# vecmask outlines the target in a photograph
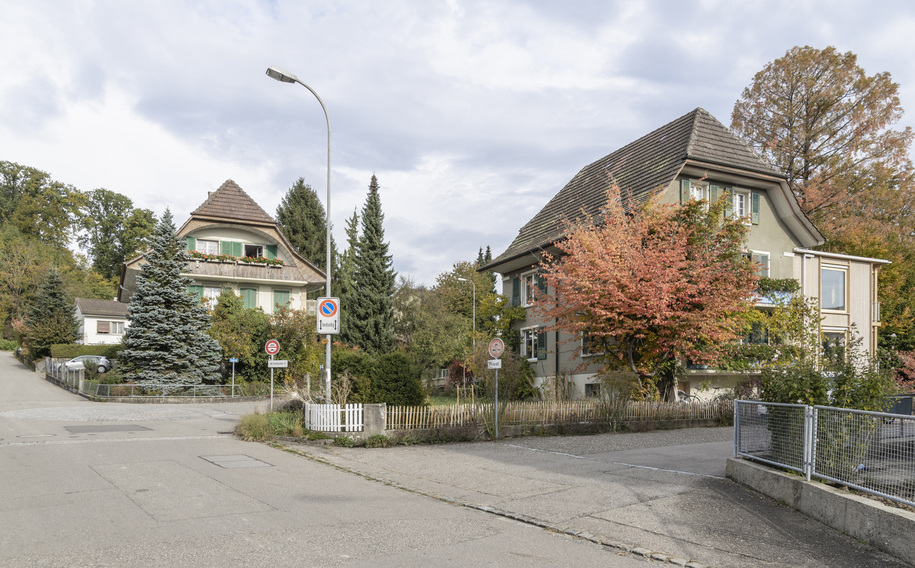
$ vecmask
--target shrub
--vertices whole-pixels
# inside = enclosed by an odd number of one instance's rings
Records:
[[[279,436],[304,437],[304,430],[301,413],[295,412],[272,412],[267,415],[267,420],[269,425],[272,430],[272,435]]]
[[[391,439],[384,435],[373,435],[366,440],[365,445],[366,448],[378,448],[389,447],[394,445]]]
[[[18,343],[14,340],[10,339],[6,339],[0,338],[0,350],[5,351],[14,351],[18,348]]]
[[[264,441],[270,439],[273,435],[273,429],[270,424],[267,415],[258,413],[243,416],[240,421],[235,430],[237,435],[247,441]]]
[[[343,435],[344,436],[337,436],[334,440],[334,446],[345,447],[350,447],[348,448],[354,447],[355,441],[352,437]]]
[[[423,387],[419,372],[405,353],[398,351],[382,355],[378,361],[374,378],[372,382],[372,402],[382,402],[393,405],[412,406],[424,405],[426,400],[426,393]]]

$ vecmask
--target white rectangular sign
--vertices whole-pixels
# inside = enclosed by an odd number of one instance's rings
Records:
[[[317,333],[325,335],[336,334],[340,334],[340,307],[338,298],[325,297],[317,299]]]
[[[268,368],[288,368],[288,360],[268,360]]]
[[[488,369],[501,369],[502,367],[502,363],[501,359],[490,359],[492,360],[488,360]]]

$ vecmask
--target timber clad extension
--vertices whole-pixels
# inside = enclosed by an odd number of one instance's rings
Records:
[[[876,294],[879,266],[887,261],[823,253],[811,249],[825,242],[821,233],[803,213],[783,174],[766,162],[704,109],[698,108],[584,167],[523,227],[508,248],[482,269],[502,274],[503,292],[515,305],[528,306],[532,294],[548,293],[536,272],[542,251],[557,252],[552,244],[562,237],[564,222],[597,217],[606,200],[609,185],[619,185],[624,202],[628,207],[658,196],[662,202],[680,203],[690,199],[728,199],[727,212],[745,220],[750,229],[745,254],[761,265],[761,275],[779,279],[797,278],[805,295],[820,298],[825,318],[823,331],[848,340],[855,329],[868,353],[874,354],[880,309]],[[559,332],[537,332],[553,321],[537,321],[529,310],[526,320],[515,326],[522,339],[521,353],[531,362],[538,382],[562,375],[571,376],[578,396],[599,392],[595,384],[596,364],[590,364],[586,338],[575,338]],[[709,386],[708,394],[733,385],[740,378],[704,370],[693,374],[693,390],[702,382]],[[681,387],[690,390],[690,382]]]
[[[266,313],[272,313],[280,306],[287,305],[295,309],[304,308],[307,292],[321,288],[325,282],[324,273],[295,250],[274,219],[270,216],[232,180],[227,180],[198,207],[178,230],[178,237],[184,241],[191,256],[183,275],[194,280],[189,290],[211,304],[224,288],[229,288],[241,297],[246,307],[263,309]],[[119,301],[127,302],[136,288],[136,276],[144,259],[140,256],[126,262],[122,271]]]

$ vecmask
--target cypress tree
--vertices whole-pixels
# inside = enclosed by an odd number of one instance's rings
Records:
[[[124,349],[121,355],[126,380],[159,384],[192,385],[204,382],[216,382],[220,379],[219,360],[221,349],[218,343],[206,333],[209,323],[209,315],[206,308],[187,290],[192,280],[180,275],[186,266],[187,256],[184,244],[177,237],[170,210],[166,210],[149,240],[150,250],[144,254],[145,261],[137,278],[137,291],[131,298],[127,316],[130,323],[124,338]]]
[[[57,269],[52,268],[47,274],[28,311],[26,344],[28,345],[31,357],[35,359],[50,355],[50,347],[55,344],[70,344],[76,341],[78,333],[78,323],[75,316],[75,306],[71,298],[66,295],[61,277]]]
[[[350,300],[353,319],[349,322],[351,343],[372,353],[384,353],[392,351],[395,345],[393,301],[396,275],[392,268],[392,258],[388,253],[388,243],[384,242],[383,219],[377,179],[374,174],[370,182],[368,195],[362,213],[362,234],[358,244],[358,253],[355,258],[354,287]]]
[[[277,209],[276,218],[283,232],[296,248],[298,252],[317,266],[325,268],[326,260],[326,212],[316,193],[309,185],[305,184],[303,178],[299,178],[294,185],[290,188]],[[332,239],[331,244],[331,251],[332,259],[336,256],[334,243]]]
[[[355,258],[358,253],[359,239],[359,217],[355,209],[352,216],[348,221],[345,229],[347,237],[347,248],[340,257],[340,261],[335,271],[336,278],[334,284],[334,292],[340,301],[341,319],[341,341],[355,346],[351,333],[354,317],[352,309],[352,298],[354,286]]]

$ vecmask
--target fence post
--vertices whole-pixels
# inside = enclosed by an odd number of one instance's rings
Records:
[[[386,430],[386,402],[379,404],[365,404],[363,408],[364,415],[363,416],[364,425],[363,432],[365,437],[369,437],[377,435],[384,435]]]
[[[805,406],[804,433],[804,473],[808,482],[811,481],[815,448],[816,414],[816,410],[809,406]]]

